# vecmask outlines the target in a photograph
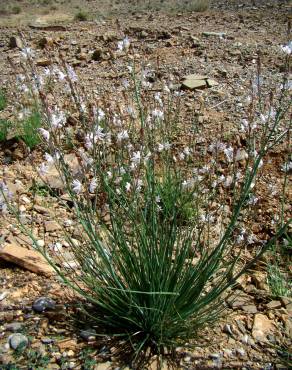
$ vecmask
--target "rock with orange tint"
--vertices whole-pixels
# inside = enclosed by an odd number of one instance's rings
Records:
[[[40,253],[34,250],[29,250],[20,246],[12,244],[8,244],[0,249],[0,259],[13,263],[23,268],[33,272],[41,275],[50,276],[54,274],[54,270]]]

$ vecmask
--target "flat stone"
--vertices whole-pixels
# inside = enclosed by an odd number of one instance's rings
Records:
[[[108,361],[109,362],[102,363],[98,363],[100,364],[95,365],[95,370],[108,370],[112,368],[112,363]]]
[[[60,177],[60,175],[53,163],[48,166],[48,168],[47,173],[43,176],[44,182],[48,186],[53,189],[64,189],[65,185],[63,181]],[[70,171],[71,171],[74,178],[81,178],[82,176],[82,170],[79,164],[78,158],[73,154],[65,154],[64,159],[65,163],[69,165]]]
[[[190,80],[204,80],[208,79],[208,76],[204,75],[192,74],[188,75],[187,75],[183,77],[184,81],[185,79]]]
[[[265,306],[269,309],[277,309],[282,307],[282,303],[279,301],[272,301],[270,302]]]
[[[219,37],[221,38],[226,36],[226,33],[224,32],[210,32],[204,31],[206,32],[202,32],[202,35],[208,37]]]
[[[251,305],[245,305],[241,307],[243,311],[250,314],[254,314],[258,312],[257,307],[255,305],[249,304]]]
[[[20,333],[16,333],[9,336],[9,343],[11,348],[15,350],[19,348],[19,347],[24,348],[26,348],[28,344],[28,338],[24,335]]]
[[[248,295],[240,291],[235,291],[234,296],[232,296],[229,298],[228,298],[227,302],[231,308],[235,309],[238,308],[242,308],[243,306],[247,306],[253,304],[252,298]]]
[[[63,339],[65,340],[58,341],[57,344],[59,348],[60,351],[69,350],[76,350],[76,349],[78,345],[76,340],[72,339]]]
[[[37,312],[42,312],[48,310],[52,310],[55,308],[56,304],[56,302],[52,299],[48,297],[40,297],[33,302],[32,308]]]
[[[95,338],[97,334],[95,329],[84,329],[86,330],[81,330],[80,333],[81,338],[87,341],[89,341],[95,339]]]
[[[207,86],[210,88],[216,86],[220,85],[219,84],[218,82],[212,79],[207,79],[206,82],[207,82]]]
[[[45,221],[44,223],[45,231],[47,232],[51,232],[59,230],[61,230],[61,226],[55,221]]]
[[[259,313],[255,315],[253,324],[252,333],[253,338],[258,341],[263,342],[267,342],[267,335],[271,333],[272,332],[274,327],[273,322],[269,320],[266,316],[260,313]]]
[[[43,59],[39,59],[36,61],[36,65],[39,66],[45,67],[50,65],[52,64],[51,60],[46,58],[41,58]]]
[[[8,331],[12,332],[16,332],[20,331],[23,327],[23,324],[18,322],[13,322],[11,323],[10,323],[5,326],[5,330]]]
[[[0,259],[13,263],[35,273],[47,276],[51,276],[55,273],[53,268],[49,265],[45,258],[38,252],[34,250],[29,250],[25,248],[12,244],[8,244],[1,249],[0,250]]]
[[[206,80],[188,79],[187,79],[182,82],[182,87],[185,88],[190,89],[188,90],[193,90],[202,88],[206,88],[207,87]]]

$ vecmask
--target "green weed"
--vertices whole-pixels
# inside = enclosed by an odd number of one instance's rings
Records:
[[[36,111],[35,111],[27,118],[21,123],[21,133],[22,131],[21,137],[27,146],[31,149],[32,149],[37,145],[40,143],[40,137],[37,129],[41,127],[41,115]]]
[[[9,128],[11,125],[12,124],[8,121],[6,120],[2,120],[1,118],[0,123],[0,142],[2,142],[6,140]]]
[[[75,15],[74,19],[77,21],[86,21],[90,18],[89,17],[88,13],[82,10],[79,10]]]
[[[7,104],[7,101],[5,93],[3,89],[0,89],[0,111],[4,110]]]

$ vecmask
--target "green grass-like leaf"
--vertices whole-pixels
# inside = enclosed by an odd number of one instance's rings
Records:
[[[5,93],[3,89],[0,89],[0,111],[4,110],[7,104],[7,101]]]
[[[37,111],[35,112],[34,112],[27,118],[21,123],[21,129],[22,133],[21,137],[27,146],[31,149],[32,149],[37,145],[40,143],[40,137],[37,129],[41,127],[41,115]]]

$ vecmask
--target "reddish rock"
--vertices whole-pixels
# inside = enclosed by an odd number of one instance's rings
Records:
[[[267,335],[271,333],[273,331],[274,327],[273,322],[268,319],[265,315],[259,313],[255,315],[253,325],[252,331],[252,335],[255,340],[263,342],[267,341]]]
[[[54,274],[54,270],[40,253],[36,251],[27,249],[13,244],[9,244],[0,249],[0,259],[13,263],[35,273],[47,276],[50,276]]]

